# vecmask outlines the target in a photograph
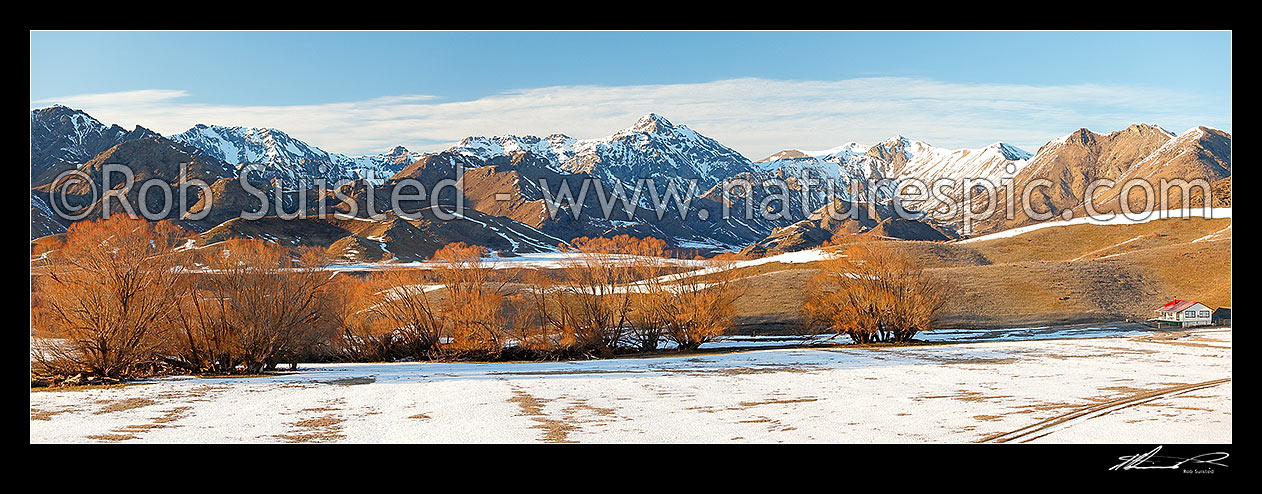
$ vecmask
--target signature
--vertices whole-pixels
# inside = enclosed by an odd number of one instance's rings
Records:
[[[1136,470],[1157,469],[1176,470],[1190,463],[1226,467],[1228,466],[1220,462],[1230,456],[1225,452],[1218,452],[1206,453],[1187,458],[1168,456],[1158,456],[1157,454],[1163,447],[1159,446],[1147,453],[1135,455],[1122,456],[1118,458],[1122,462],[1113,466],[1108,470]]]

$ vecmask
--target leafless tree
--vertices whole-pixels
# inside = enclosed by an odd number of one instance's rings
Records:
[[[151,222],[115,215],[108,219],[75,223],[66,232],[64,245],[49,254],[46,273],[36,278],[36,294],[41,308],[40,321],[55,340],[33,342],[33,358],[40,370],[52,373],[84,372],[113,378],[126,377],[139,362],[152,358],[173,326],[178,309],[177,296],[181,291],[184,278],[180,274],[180,264],[172,249],[184,242],[185,232],[168,222]]]
[[[276,365],[283,358],[291,361],[310,349],[310,344],[327,336],[334,321],[321,300],[333,274],[322,269],[327,263],[327,253],[321,249],[309,248],[290,249],[260,240],[228,240],[217,246],[207,258],[207,274],[204,284],[211,296],[199,298],[200,302],[213,305],[208,312],[217,316],[222,327],[216,330],[226,334],[228,351],[235,366],[240,365],[247,373],[256,373]]]
[[[902,342],[910,340],[919,332],[929,329],[936,315],[946,301],[945,284],[878,239],[850,244],[844,253],[825,262],[820,274],[813,278],[807,289],[808,298],[803,310],[835,332],[849,335],[855,343]]]

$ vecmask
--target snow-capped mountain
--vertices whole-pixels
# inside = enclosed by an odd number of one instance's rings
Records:
[[[1162,181],[1194,181],[1201,178],[1211,184],[1230,179],[1231,171],[1231,135],[1221,131],[1204,127],[1196,127],[1178,135],[1151,124],[1134,124],[1123,130],[1102,134],[1083,128],[1044,144],[1013,179],[1013,191],[1028,190],[1035,181],[1049,180],[1053,183],[1031,198],[1033,210],[1080,217],[1086,214],[1085,205],[1090,200],[1096,213],[1117,213],[1127,211],[1143,211],[1147,207],[1172,209],[1183,206],[1182,187],[1171,188],[1161,205]],[[1024,208],[1016,208],[1014,219],[1002,218],[980,224],[971,233],[979,234],[1023,226],[1041,221],[1030,217]],[[1133,188],[1126,194],[1128,183],[1136,177],[1145,181],[1154,189],[1153,206],[1146,205],[1148,197],[1142,187]],[[1088,195],[1089,186],[1102,180],[1112,181],[1113,185],[1103,182]],[[1216,199],[1225,199],[1220,193]]]
[[[756,243],[770,249],[800,246],[839,232],[868,233],[897,238],[953,238],[959,226],[952,218],[939,218],[940,223],[889,222],[879,214],[866,221],[834,224],[817,218],[820,208],[835,206],[834,200],[865,205],[885,207],[897,185],[916,179],[930,185],[938,180],[987,179],[999,188],[1009,181],[1018,187],[1046,177],[1059,185],[1038,198],[1038,208],[1054,211],[1083,207],[1082,184],[1093,178],[1204,176],[1218,189],[1230,189],[1230,134],[1200,126],[1177,136],[1155,126],[1140,124],[1107,135],[1081,130],[1045,144],[1036,155],[1001,142],[977,149],[945,149],[899,135],[871,145],[852,142],[822,151],[785,150],[755,162],[711,138],[651,113],[607,137],[580,140],[566,135],[468,137],[446,150],[421,154],[397,146],[381,153],[354,157],[324,151],[276,129],[198,125],[167,140],[140,126],[130,132],[116,125],[107,126],[80,111],[58,106],[31,111],[33,224],[46,216],[43,206],[59,198],[40,177],[109,160],[127,162],[168,180],[172,163],[199,162],[198,172],[218,187],[239,183],[239,167],[254,163],[266,165],[265,177],[289,189],[324,178],[330,186],[351,178],[388,189],[411,177],[429,185],[453,176],[458,165],[466,170],[462,191],[469,207],[488,217],[499,218],[552,239],[628,234],[661,237],[677,247],[739,248]],[[604,217],[598,193],[587,193],[580,214],[553,213],[558,185],[568,179],[575,200],[583,178],[596,178],[608,193],[620,185],[631,195],[641,179],[655,179],[656,193],[643,192],[632,215],[622,215],[625,204],[615,198],[613,218]],[[667,200],[664,215],[658,215],[650,194],[659,196],[667,184],[692,202],[685,217],[680,219],[679,203]],[[726,194],[722,186],[729,179],[743,179],[755,184],[754,190]],[[1019,217],[1009,222],[981,225],[990,230],[1028,223],[1032,219]],[[768,179],[783,179],[786,191],[756,186]],[[808,182],[807,178],[831,180],[834,195],[823,188],[827,183]],[[934,204],[903,204],[927,212]],[[449,233],[435,233],[435,242],[454,237]],[[691,181],[696,181],[695,197],[686,197]],[[773,212],[744,218],[743,211]],[[876,191],[866,190],[873,181],[881,184]],[[541,178],[549,184],[550,192],[539,187]],[[39,232],[56,230],[58,225],[50,224]],[[736,217],[719,217],[723,211],[736,213]],[[813,194],[799,193],[810,183]],[[1107,193],[1095,198],[1116,199]],[[215,201],[236,205],[242,201]]]
[[[576,154],[576,148],[581,141],[562,134],[554,134],[544,138],[533,136],[476,136],[466,137],[448,151],[483,161],[489,161],[497,158],[529,153],[545,159],[547,167],[557,173],[564,173],[563,164],[571,160]]]
[[[569,174],[584,173],[601,179],[608,184],[619,182],[630,189],[639,178],[653,178],[660,188],[668,182],[674,184],[680,192],[688,190],[688,180],[697,180],[697,193],[701,193],[725,179],[741,173],[755,171],[752,162],[741,154],[683,125],[676,126],[660,115],[649,113],[638,120],[631,126],[606,137],[582,140],[555,133],[545,138],[533,136],[468,137],[447,151],[486,160],[529,152],[548,161],[550,169],[558,173]]]
[[[73,168],[90,160],[97,154],[125,141],[159,135],[139,125],[129,131],[117,125],[105,125],[82,111],[59,105],[46,108],[32,110],[30,118],[31,142],[31,166],[32,186],[52,177],[44,176]]]
[[[1003,180],[1011,178],[1025,166],[1033,154],[1005,143],[997,142],[981,149],[961,149],[953,150],[935,147],[922,142],[900,137],[880,144],[892,152],[902,152],[906,160],[894,174],[896,178],[916,178],[928,183],[944,178],[956,180],[963,179],[986,179],[997,185]]]
[[[883,178],[889,175],[889,165],[882,160],[866,155],[872,147],[853,142],[827,150],[811,152],[812,151],[790,150],[782,151],[756,163],[756,169],[766,175],[786,178],[791,177],[801,180],[809,178],[827,180],[835,184],[840,188],[851,182]],[[847,191],[842,190],[838,192],[847,196]]]
[[[564,135],[468,137],[443,152],[429,153],[400,175],[433,181],[447,176],[457,163],[468,169],[494,166],[498,171],[490,175],[466,176],[466,190],[495,189],[482,183],[513,184],[514,201],[481,201],[494,211],[550,231],[551,225],[540,216],[542,195],[535,183],[539,177],[591,176],[600,180],[609,191],[616,183],[631,191],[639,178],[654,178],[659,189],[670,182],[681,193],[687,192],[690,179],[697,182],[696,194],[718,206],[726,203],[737,211],[749,204],[765,207],[771,190],[759,187],[748,196],[738,189],[734,198],[723,193],[721,185],[727,179],[746,179],[757,185],[768,179],[782,179],[793,191],[786,201],[770,200],[786,214],[770,220],[760,217],[703,224],[683,221],[680,229],[663,231],[660,222],[637,220],[614,226],[597,218],[564,225],[569,231],[598,236],[610,228],[626,228],[639,224],[655,235],[670,233],[672,243],[733,246],[765,236],[773,230],[804,219],[833,199],[866,202],[868,181],[883,183],[876,192],[876,200],[889,200],[899,179],[919,178],[929,183],[940,178],[1007,178],[1023,167],[1031,154],[1002,142],[982,149],[949,150],[900,136],[870,146],[853,142],[822,151],[787,150],[757,162],[683,125],[675,125],[661,115],[647,114],[628,127],[606,137],[581,140]],[[653,207],[643,195],[640,206],[648,210]],[[799,194],[809,182],[811,194]]]
[[[413,152],[402,146],[396,146],[382,153],[347,158],[349,161],[346,167],[355,177],[362,178],[371,183],[379,185],[404,168],[421,157],[423,153]],[[331,154],[334,159],[339,159],[343,155]]]
[[[579,195],[582,177],[596,178],[606,192],[613,192],[619,184],[630,197],[641,179],[652,179],[656,194],[664,194],[669,185],[685,199],[691,187],[694,195],[702,196],[729,178],[759,173],[751,161],[741,154],[683,125],[676,126],[662,116],[649,113],[627,128],[601,138],[579,140],[565,135],[468,137],[445,151],[426,154],[394,178],[417,178],[426,183],[451,176],[454,165],[465,167],[465,197],[479,207],[523,222],[564,238],[624,233],[657,236],[679,246],[737,247],[766,235],[774,227],[789,223],[791,219],[748,225],[699,220],[694,214],[681,221],[673,203],[669,202],[663,221],[653,217],[652,192],[643,189],[634,218],[609,219],[601,217],[596,192],[587,194],[581,217],[572,221],[563,214],[559,219],[549,219],[539,179],[546,179],[555,195],[562,180],[571,185],[572,194]],[[706,198],[711,213],[717,213],[721,206]],[[497,199],[507,191],[509,200]]]
[[[328,152],[292,137],[278,129],[264,128],[213,126],[199,124],[187,131],[170,136],[171,140],[196,148],[217,159],[239,168],[249,164],[266,164],[265,179],[277,179],[286,187],[295,187],[305,179],[310,186],[314,186],[314,179],[323,178],[331,185],[343,180],[367,178],[376,183],[382,182],[405,166],[418,155],[398,146],[380,154],[354,157]]]
[[[864,199],[854,194],[867,192],[866,187],[853,187],[870,181],[890,180],[889,185],[880,187],[874,194],[878,200],[890,199],[898,182],[909,179],[917,179],[928,185],[939,179],[985,179],[998,186],[1005,180],[1009,180],[1025,166],[1033,155],[1014,146],[1001,142],[979,149],[949,149],[937,147],[899,135],[870,146],[852,142],[828,150],[812,152],[797,150],[782,151],[756,163],[760,171],[770,174],[801,179],[809,177],[831,180],[838,185],[837,197],[846,200]],[[816,195],[825,194],[821,188]]]

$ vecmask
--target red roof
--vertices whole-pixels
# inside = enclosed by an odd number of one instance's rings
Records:
[[[1191,301],[1176,299],[1167,303],[1156,310],[1162,312],[1180,312],[1196,304],[1196,301]]]

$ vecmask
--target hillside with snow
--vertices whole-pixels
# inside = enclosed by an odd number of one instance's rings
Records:
[[[183,133],[172,135],[170,139],[203,151],[208,155],[238,168],[252,164],[265,165],[264,179],[278,178],[286,187],[295,187],[304,179],[313,187],[315,179],[323,178],[330,186],[342,180],[369,178],[374,183],[381,183],[419,156],[400,145],[379,154],[354,157],[329,152],[292,137],[279,129],[221,126],[199,124]]]
[[[1204,176],[1229,197],[1215,197],[1214,207],[1230,206],[1230,134],[1199,126],[1177,136],[1153,125],[1139,124],[1111,134],[1097,134],[1083,129],[1049,142],[1033,154],[1000,141],[982,148],[948,149],[899,135],[871,144],[851,142],[823,151],[784,150],[757,162],[685,125],[650,112],[623,129],[601,138],[579,139],[561,134],[538,136],[469,136],[443,151],[420,153],[398,146],[376,154],[352,156],[329,152],[278,129],[200,124],[168,138],[231,170],[257,164],[264,168],[257,178],[291,190],[322,178],[329,186],[348,179],[388,189],[406,177],[430,184],[455,176],[456,167],[476,171],[465,176],[466,199],[480,212],[524,225],[556,238],[626,234],[664,238],[673,246],[711,250],[735,250],[761,243],[775,252],[811,247],[838,233],[925,240],[951,239],[959,236],[959,218],[906,219],[895,222],[888,212],[848,222],[820,221],[825,208],[876,201],[869,209],[886,212],[900,185],[950,180],[956,185],[947,198],[960,199],[962,179],[985,179],[997,187],[1014,183],[1018,188],[1048,178],[1057,186],[1036,197],[1035,209],[1049,209],[1055,214],[1084,206],[1083,189],[1088,180]],[[48,188],[34,188],[56,173],[80,167],[115,146],[158,135],[140,126],[131,131],[99,122],[81,111],[58,106],[32,111],[32,197],[48,205],[56,199]],[[568,181],[575,195],[585,178],[595,179],[607,194],[621,186],[629,197],[613,201],[615,209],[635,208],[630,216],[603,217],[597,191],[588,191],[578,218],[548,217],[561,183]],[[664,198],[668,186],[690,202],[688,214],[681,218],[678,204],[667,201],[662,219],[656,218],[652,193]],[[1020,217],[982,224],[973,231],[990,233],[1034,222]],[[760,185],[783,179],[788,191],[772,187],[724,190],[723,185],[737,179]],[[58,231],[57,221],[48,222],[41,208],[33,209],[33,220],[43,225],[32,234]],[[903,201],[903,208],[925,211],[935,210],[936,201]],[[630,195],[649,178],[656,187],[634,200]],[[739,212],[749,210],[776,213],[745,218]],[[210,176],[237,179],[237,173],[215,173]],[[723,209],[739,213],[729,218],[718,217]],[[1095,196],[1096,201],[1117,198],[1106,193]]]

